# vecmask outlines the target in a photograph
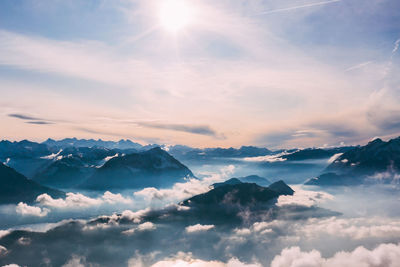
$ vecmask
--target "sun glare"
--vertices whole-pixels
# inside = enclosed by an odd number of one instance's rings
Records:
[[[161,25],[167,30],[172,32],[176,32],[182,29],[192,22],[194,14],[193,9],[189,6],[185,0],[165,0],[162,4],[160,10],[160,17]]]

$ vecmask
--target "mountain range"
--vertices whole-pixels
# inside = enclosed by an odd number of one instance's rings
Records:
[[[329,158],[336,154],[346,152],[354,148],[355,147],[349,146],[344,146],[346,147],[328,148],[308,148],[289,153],[281,156],[281,158],[290,161],[299,161],[303,160],[322,159]]]
[[[276,182],[267,187],[263,187],[253,183],[243,183],[234,178],[216,186],[208,192],[203,194],[197,195],[182,202],[181,205],[191,207],[203,208],[220,207],[236,205],[250,207],[250,206],[268,203],[281,195],[293,195],[294,191],[282,181]]]
[[[118,141],[104,141],[100,139],[97,140],[93,139],[87,139],[67,138],[57,141],[50,138],[45,141],[41,143],[50,147],[62,148],[63,149],[69,147],[101,147],[111,149],[134,149],[141,150],[144,146],[138,143],[133,142],[127,138],[126,140],[122,139]]]
[[[400,176],[399,177],[400,165],[400,137],[393,139],[386,142],[378,138],[375,139],[364,146],[357,147],[345,152],[335,159],[325,170],[323,174],[307,181],[306,184],[311,185],[355,185],[364,184],[387,183],[398,183]]]
[[[194,177],[193,173],[185,166],[161,148],[157,147],[143,152],[133,153],[112,158],[94,172],[92,176],[82,183],[80,187],[97,190],[113,188],[123,189],[128,188],[160,187],[172,186],[175,182],[181,182],[188,177]]]

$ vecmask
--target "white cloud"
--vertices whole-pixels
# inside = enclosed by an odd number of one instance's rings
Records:
[[[151,265],[145,265],[144,262],[135,258],[129,261],[129,267],[140,267],[144,266],[159,267],[261,267],[261,264],[247,264],[242,262],[235,258],[231,259],[226,263],[219,261],[207,261],[193,258],[192,253],[187,253],[179,252],[173,257],[164,259],[155,263]]]
[[[27,205],[26,203],[20,202],[16,207],[16,212],[19,214],[26,216],[32,216],[43,217],[47,215],[50,211],[49,209],[32,206]]]
[[[235,168],[234,165],[229,165],[220,169],[219,173],[211,175],[202,179],[189,178],[186,182],[174,184],[172,188],[168,189],[157,189],[153,187],[143,189],[134,193],[134,196],[142,198],[149,202],[154,201],[162,201],[168,203],[175,203],[191,197],[195,195],[201,194],[206,192],[210,190],[210,185],[214,183],[223,181],[232,174]]]
[[[241,228],[243,229],[236,229],[234,230],[235,234],[243,236],[248,235],[252,234],[251,233],[251,230],[246,228]]]
[[[133,228],[124,231],[121,233],[128,235],[134,234],[134,233],[139,231],[139,232],[155,230],[156,229],[156,225],[150,222],[146,222],[141,224]]]
[[[278,201],[276,205],[278,206],[293,205],[297,205],[309,207],[313,206],[325,201],[334,199],[333,195],[330,194],[325,192],[320,191],[316,191],[304,190],[300,187],[292,186],[295,191],[293,195],[289,195],[279,196]]]
[[[10,264],[2,266],[3,267],[21,267],[19,265],[15,264]]]
[[[207,225],[195,224],[197,225],[187,226],[185,229],[186,232],[189,233],[202,232],[210,230],[216,227],[213,225]]]
[[[71,259],[63,265],[61,266],[64,267],[88,267],[93,266],[93,265],[86,262],[86,258],[82,256],[74,255],[72,255]]]
[[[140,231],[152,230],[156,229],[156,228],[155,224],[154,224],[150,222],[147,222],[140,224],[137,229]]]
[[[252,229],[253,231],[257,232],[261,232],[263,234],[272,232],[272,229],[270,229],[271,223],[267,222],[257,222],[253,224]]]
[[[361,246],[350,252],[343,252],[345,251],[337,252],[332,258],[323,258],[318,250],[313,250],[309,252],[302,252],[299,247],[293,247],[282,250],[281,254],[276,256],[271,263],[271,267],[341,267],[346,266],[369,267],[398,267],[400,260],[400,245],[390,244],[382,244],[372,250],[369,250]]]
[[[114,194],[108,191],[107,191],[103,194],[102,198],[104,201],[110,204],[121,203],[127,204],[132,203],[132,200],[128,198],[124,198],[120,193]]]
[[[400,222],[395,218],[376,217],[368,218],[345,218],[331,217],[329,218],[312,218],[305,220],[294,221],[288,220],[275,220],[268,222],[264,221],[254,223],[248,230],[252,233],[260,233],[265,234],[274,233],[278,235],[280,239],[285,239],[289,237],[301,237],[309,241],[314,241],[319,240],[323,237],[334,237],[337,239],[341,238],[348,241],[349,239],[354,241],[367,240],[386,240],[390,241],[392,238],[400,235]],[[234,232],[239,235],[241,232]]]
[[[121,194],[114,194],[108,191],[106,191],[101,197],[97,198],[91,198],[84,195],[80,193],[66,193],[66,198],[53,199],[50,195],[46,194],[42,194],[37,197],[36,201],[40,203],[41,205],[56,208],[84,208],[101,205],[106,203],[109,204],[115,204],[117,203],[128,204],[132,202],[132,200],[128,198],[124,198]]]
[[[328,164],[329,162],[329,164],[334,162],[336,159],[342,155],[344,154],[342,153],[338,153],[334,154],[332,157],[331,156],[327,162]]]
[[[393,170],[389,170],[385,172],[375,173],[374,175],[368,176],[369,179],[373,179],[381,181],[399,181],[400,179],[400,174],[397,173]]]
[[[389,238],[400,235],[400,222],[394,219],[377,217],[369,218],[344,218],[330,217],[332,218],[322,219],[313,218],[308,220],[303,226],[298,228],[298,234],[303,234],[309,238],[319,238],[321,235],[326,234],[333,236],[345,237],[357,240],[369,238]]]
[[[142,217],[146,215],[150,210],[149,208],[145,208],[147,209],[140,210],[135,212],[128,210],[123,211],[121,214],[121,219],[127,219],[132,221],[136,223],[138,223],[141,221]]]
[[[280,154],[278,155],[271,155],[263,156],[253,157],[249,157],[243,158],[244,161],[255,162],[279,162],[286,161],[286,159],[280,157],[284,154]]]
[[[37,197],[36,201],[45,206],[59,208],[67,208],[86,207],[90,206],[99,205],[101,204],[101,201],[87,197],[82,194],[78,193],[69,193],[65,194],[67,195],[65,199],[60,198],[58,199],[53,199],[50,195],[46,194],[42,194]]]

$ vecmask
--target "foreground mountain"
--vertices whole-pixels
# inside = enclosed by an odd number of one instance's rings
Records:
[[[310,180],[305,184],[314,185],[354,185],[363,184],[386,183],[398,183],[400,167],[400,137],[397,138],[393,139],[386,142],[378,138],[373,140],[364,146],[354,148],[344,153],[331,163],[326,169],[326,173]]]
[[[238,183],[236,179],[231,179],[223,184],[218,185],[213,189],[206,193],[195,196],[182,202],[182,205],[187,206],[209,206],[207,207],[218,206],[233,205],[237,204],[245,206],[267,203],[275,199],[281,195],[293,195],[294,191],[282,181],[275,182],[268,187],[263,187],[253,183]]]
[[[335,212],[315,207],[293,205],[287,206],[275,205],[276,198],[283,193],[251,184],[242,184],[238,185],[227,185],[206,193],[205,197],[218,196],[208,201],[209,205],[193,205],[189,206],[171,205],[162,209],[148,209],[137,211],[126,210],[119,214],[104,215],[88,220],[66,220],[46,231],[24,230],[5,231],[0,237],[0,266],[6,266],[12,263],[21,266],[135,266],[264,266],[269,266],[268,249],[275,251],[275,245],[283,242],[282,246],[286,248],[288,239],[298,243],[299,231],[309,224],[312,217],[314,224],[320,222],[316,219],[341,215]],[[227,250],[234,255],[239,255],[243,261],[252,262],[255,256],[260,259],[268,258],[264,262],[255,264],[246,264],[233,260],[227,264],[211,261],[193,260],[190,255],[204,255],[208,258],[224,261]],[[179,257],[177,261],[164,261],[171,257]],[[220,196],[215,192],[219,190],[225,194]],[[229,198],[236,201],[230,203]],[[308,229],[313,230],[309,225]],[[189,251],[185,253],[179,251]]]
[[[6,204],[24,202],[29,203],[34,201],[38,195],[45,193],[55,198],[65,197],[65,195],[63,192],[49,188],[50,187],[43,186],[33,181],[28,179],[24,176],[13,169],[1,163],[0,164],[0,204]]]
[[[96,170],[93,175],[84,182],[81,186],[84,188],[98,190],[113,188],[118,189],[132,188],[157,187],[157,188],[170,186],[179,181],[184,181],[184,177],[194,177],[193,173],[184,165],[159,147],[143,152],[135,153],[113,158],[108,161],[101,167]]]

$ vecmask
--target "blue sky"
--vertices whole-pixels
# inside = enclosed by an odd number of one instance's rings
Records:
[[[3,0],[0,4],[0,94],[0,108],[1,138],[15,140],[27,138],[40,141],[48,137],[59,138],[72,136],[111,139],[130,138],[141,142],[178,143],[196,146],[239,146],[243,144],[265,145],[271,147],[296,147],[363,143],[375,136],[388,137],[398,135],[400,128],[399,58],[398,49],[400,34],[400,3],[395,0],[362,1],[358,0],[309,1],[303,0],[246,1],[242,0],[218,1],[199,0],[37,1]],[[37,120],[26,120],[9,114],[25,115]],[[171,30],[170,24],[177,21],[179,29]]]

